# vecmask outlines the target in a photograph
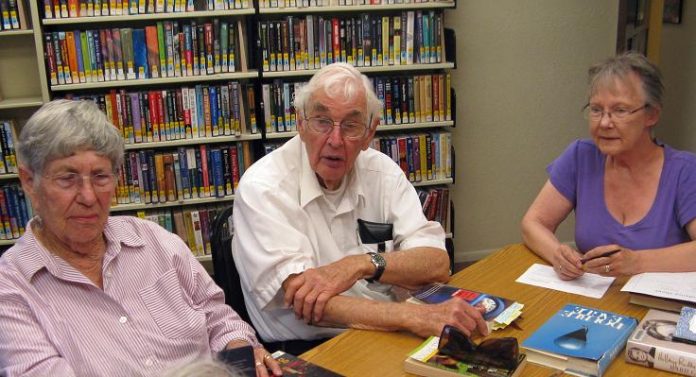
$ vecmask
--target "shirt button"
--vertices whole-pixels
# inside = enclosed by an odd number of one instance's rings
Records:
[[[122,316],[119,318],[119,322],[122,324],[126,323],[128,320],[126,316]]]
[[[153,362],[152,358],[148,358],[147,360],[146,358],[145,365],[149,367],[153,365],[154,364],[154,360]]]

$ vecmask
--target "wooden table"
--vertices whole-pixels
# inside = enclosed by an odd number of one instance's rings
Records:
[[[522,317],[516,321],[521,330],[509,326],[505,329],[494,331],[494,337],[511,336],[518,338],[520,344],[552,315],[567,303],[573,303],[606,310],[635,317],[640,320],[647,311],[647,308],[629,303],[629,294],[620,291],[627,278],[616,279],[602,299],[596,299],[518,283],[514,281],[533,264],[545,262],[520,243],[508,246],[471,266],[453,276],[449,284],[512,299],[524,304]],[[403,362],[409,353],[424,340],[412,334],[357,330],[352,329],[305,353],[300,357],[347,376],[367,377],[372,376],[408,376],[403,370]],[[605,376],[675,376],[669,373],[626,363],[622,351],[606,372]],[[528,363],[522,375],[548,377],[555,374],[552,369]]]

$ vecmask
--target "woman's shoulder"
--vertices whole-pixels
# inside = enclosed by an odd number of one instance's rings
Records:
[[[600,153],[599,149],[591,139],[577,139],[569,144],[568,149],[572,149],[580,153],[590,153],[594,154],[596,153]]]
[[[576,139],[570,143],[559,157],[559,160],[568,161],[573,161],[578,164],[582,161],[591,161],[595,164],[597,160],[604,160],[601,152],[591,139]]]
[[[664,145],[666,157],[667,159],[678,163],[690,169],[696,169],[696,154],[688,151],[681,150],[675,149],[667,145]]]

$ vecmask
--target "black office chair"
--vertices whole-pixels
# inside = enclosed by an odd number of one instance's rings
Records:
[[[212,223],[210,236],[211,244],[211,252],[213,264],[214,280],[218,286],[222,289],[225,294],[225,301],[227,305],[231,306],[242,319],[253,326],[246,308],[239,275],[237,271],[231,250],[231,244],[234,230],[231,221],[233,207],[231,206],[226,208],[216,216]]]
[[[226,304],[232,307],[242,319],[254,327],[247,311],[239,277],[231,251],[231,243],[234,230],[230,218],[233,211],[233,207],[226,208],[216,216],[212,224],[210,237],[211,243],[211,252],[213,263],[214,281],[224,291]],[[322,343],[328,339],[310,340],[296,340],[276,342],[265,342],[259,338],[268,351],[282,350],[291,354],[298,355]]]

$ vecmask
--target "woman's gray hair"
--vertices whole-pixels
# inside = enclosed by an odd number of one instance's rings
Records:
[[[381,118],[383,105],[381,101],[377,98],[372,85],[368,78],[351,65],[346,63],[333,63],[321,69],[312,77],[308,83],[295,92],[294,103],[295,109],[305,117],[304,111],[315,93],[321,91],[330,99],[338,99],[342,102],[354,102],[364,91],[366,102],[367,118],[377,119]]]
[[[60,99],[52,101],[45,104],[33,114],[22,128],[16,148],[19,164],[32,171],[38,179],[41,175],[46,163],[52,160],[70,156],[79,151],[93,151],[111,160],[113,172],[117,172],[123,162],[124,154],[124,141],[116,128],[106,117],[97,105],[91,101],[81,100],[77,101]]]
[[[653,64],[643,55],[634,51],[628,51],[592,66],[589,70],[589,86],[588,99],[597,92],[598,87],[616,78],[625,79],[630,73],[634,73],[640,78],[646,97],[646,103],[654,108],[661,108],[663,103],[663,96],[664,86],[662,80],[662,76],[657,66]]]

